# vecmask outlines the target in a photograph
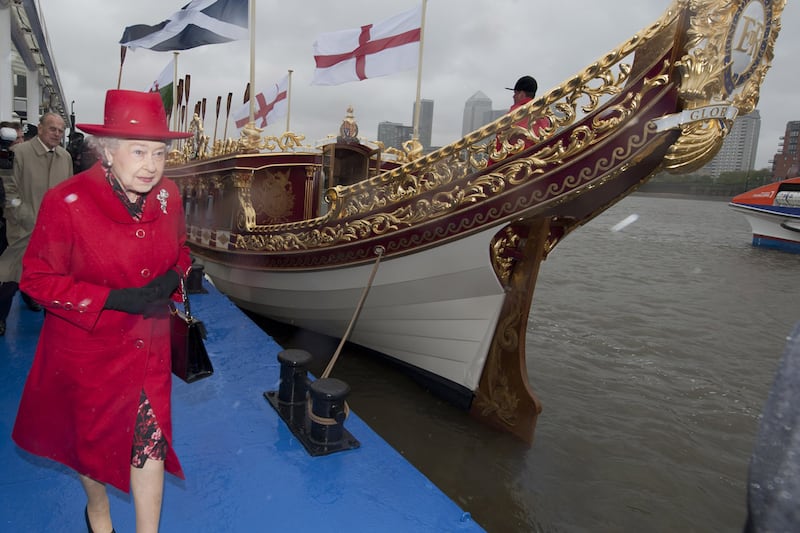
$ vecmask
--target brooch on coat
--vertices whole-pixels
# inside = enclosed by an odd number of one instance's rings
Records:
[[[156,199],[157,198],[160,204],[161,211],[165,214],[167,214],[167,201],[169,194],[165,189],[161,189],[157,195]]]

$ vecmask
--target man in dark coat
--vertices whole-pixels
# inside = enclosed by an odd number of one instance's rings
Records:
[[[71,176],[73,172],[71,155],[61,146],[65,130],[65,123],[62,117],[56,113],[48,112],[41,116],[36,137],[12,147],[14,154],[13,174],[3,181],[7,207],[4,213],[6,220],[6,231],[8,246],[0,256],[0,335],[5,335],[6,321],[13,298],[17,291],[22,269],[22,258],[31,235],[42,199],[47,190]],[[37,311],[42,310],[37,304],[23,295],[30,309]]]

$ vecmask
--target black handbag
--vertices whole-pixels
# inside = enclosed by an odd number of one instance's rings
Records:
[[[170,313],[172,373],[187,383],[191,383],[213,374],[213,367],[204,344],[206,336],[206,329],[203,323],[191,315],[188,294],[185,288],[183,278],[181,278],[180,287],[184,300],[184,311],[180,311],[173,304]]]

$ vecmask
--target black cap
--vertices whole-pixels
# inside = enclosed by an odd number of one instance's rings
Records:
[[[513,88],[507,88],[505,89],[516,91],[522,91],[528,93],[533,93],[535,94],[538,88],[538,85],[535,79],[531,76],[522,76],[516,83]]]

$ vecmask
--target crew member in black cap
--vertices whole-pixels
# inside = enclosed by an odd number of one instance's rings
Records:
[[[534,98],[538,88],[538,85],[535,79],[531,76],[526,75],[520,78],[514,85],[513,89],[508,87],[505,89],[514,91],[513,96],[514,105],[511,107],[510,111],[512,111],[518,107],[530,101]]]
[[[513,88],[507,87],[505,88],[513,91],[513,105],[509,108],[509,113],[526,104],[534,99],[538,88],[537,81],[532,76],[526,75],[518,79]],[[540,140],[544,136],[544,132],[546,128],[550,127],[551,123],[548,117],[542,117],[532,122],[527,118],[520,121],[515,125],[530,130],[536,140]],[[499,151],[503,147],[498,135],[495,145],[495,151]],[[525,148],[532,146],[535,142],[529,138],[525,138]],[[494,159],[489,159],[489,165],[496,162]],[[509,138],[509,142],[513,143],[516,138]]]

